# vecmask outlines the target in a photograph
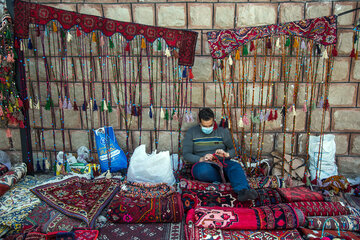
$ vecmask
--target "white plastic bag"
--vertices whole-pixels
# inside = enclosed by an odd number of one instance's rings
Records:
[[[11,163],[10,158],[7,153],[3,152],[5,151],[0,151],[0,163],[5,165],[8,169],[9,170],[11,170]]]
[[[316,178],[316,171],[318,160],[319,159],[319,164],[317,174],[318,179],[322,180],[335,175],[338,175],[338,171],[337,166],[335,160],[336,147],[335,140],[335,136],[331,134],[328,134],[323,136],[310,136],[309,143],[309,151],[310,163],[309,168],[311,177],[311,181]],[[320,137],[321,139],[321,143],[322,147],[320,148],[320,152],[319,154]],[[317,156],[320,154],[320,158]]]
[[[136,148],[130,160],[129,166],[127,174],[127,180],[134,182],[147,182],[156,184],[157,183],[166,183],[169,185],[173,185],[175,182],[175,178],[173,174],[172,165],[170,157],[169,151],[166,151],[158,153],[157,154],[155,150],[152,154],[146,154],[146,145],[141,145]]]

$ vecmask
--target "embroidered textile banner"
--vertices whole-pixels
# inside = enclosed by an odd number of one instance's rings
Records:
[[[337,43],[337,16],[333,15],[328,17],[327,16],[287,23],[253,27],[245,27],[236,29],[232,29],[207,32],[210,51],[213,58],[218,59],[224,58],[229,54],[240,46],[245,44],[253,40],[276,35],[289,35],[302,37],[311,39],[320,44],[325,45],[332,45]]]
[[[194,62],[195,50],[198,33],[192,31],[171,29],[118,21],[100,17],[63,10],[39,4],[20,1],[15,1],[15,36],[21,39],[28,38],[29,36],[29,24],[37,24],[44,25],[53,20],[57,20],[65,30],[68,30],[75,26],[80,27],[84,32],[89,33],[96,30],[101,31],[104,35],[109,37],[116,33],[120,33],[126,40],[130,41],[137,35],[141,35],[145,37],[147,41],[152,43],[159,38],[163,38],[169,47],[179,48],[179,65],[192,66]]]

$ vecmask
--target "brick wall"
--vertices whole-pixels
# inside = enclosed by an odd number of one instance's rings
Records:
[[[314,1],[242,0],[238,1],[228,0],[200,0],[196,1],[168,0],[139,0],[126,0],[122,1],[106,0],[101,1],[93,0],[80,1],[64,0],[60,1],[52,0],[38,0],[37,2],[55,7],[87,14],[91,14],[123,21],[130,21],[145,24],[183,29],[189,29],[199,32],[199,37],[197,42],[195,64],[193,68],[194,77],[193,96],[194,107],[212,106],[215,87],[212,70],[212,59],[209,53],[206,34],[209,30],[279,23],[340,13],[360,6],[357,1],[322,2]],[[360,60],[354,60],[348,57],[352,48],[352,25],[359,17],[359,13],[354,12],[349,14],[339,17],[338,26],[338,49],[339,55],[335,60],[332,81],[329,98],[331,108],[326,117],[326,131],[336,135],[337,153],[337,160],[341,174],[359,174],[360,160],[360,95],[359,91],[360,75]],[[88,141],[87,134],[79,125],[79,115],[67,113],[65,117],[69,125],[66,127],[66,148],[73,151]],[[282,149],[282,135],[279,128],[265,133],[264,153],[268,153],[275,149]],[[305,127],[300,125],[297,131],[297,154],[303,154]],[[13,130],[14,151],[8,151],[19,159],[20,141],[18,131]],[[170,135],[166,132],[161,132],[160,143],[160,150],[168,148]],[[121,147],[125,147],[124,142],[125,133],[115,124],[119,121],[113,120]],[[320,114],[314,113],[314,119],[319,119],[313,123],[314,132],[319,131]],[[0,145],[0,149],[8,149],[7,141],[2,141]],[[0,131],[0,138],[5,139],[5,131]],[[51,137],[52,132],[46,132],[46,137]],[[52,122],[48,119],[44,119],[48,125]],[[150,138],[144,136],[145,142]],[[133,135],[137,136],[136,130]],[[62,141],[58,139],[61,146]],[[186,124],[185,129],[190,125]]]

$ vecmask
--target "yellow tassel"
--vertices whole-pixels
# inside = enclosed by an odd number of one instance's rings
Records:
[[[142,49],[146,49],[146,45],[145,38],[142,38],[141,47]]]
[[[240,52],[241,51],[237,50],[236,49],[235,60],[240,60]]]
[[[92,37],[92,42],[96,42],[96,35],[94,31]]]
[[[293,44],[293,48],[295,48],[295,49],[299,47],[299,43],[296,37]]]
[[[13,107],[10,105],[9,104],[8,111],[10,113],[14,112],[13,111]]]
[[[53,20],[53,32],[57,32],[58,30],[58,29],[55,22]]]
[[[32,109],[33,109],[33,103],[32,98],[30,98],[29,103],[29,108]]]

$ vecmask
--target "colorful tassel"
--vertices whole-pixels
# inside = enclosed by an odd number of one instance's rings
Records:
[[[245,116],[243,118],[244,125],[249,125],[250,123],[250,122],[248,118],[246,113]]]
[[[160,118],[163,119],[164,119],[165,115],[163,108],[161,108],[160,114]]]
[[[101,35],[100,40],[100,45],[101,47],[105,45],[105,43],[103,35]]]
[[[109,46],[112,50],[114,48],[114,44],[110,36],[109,41]]]
[[[325,99],[324,105],[323,106],[325,110],[325,111],[329,110],[329,103],[328,99]]]
[[[130,46],[128,41],[125,48],[126,53],[127,52],[130,52]]]
[[[248,49],[246,45],[247,44],[243,45],[243,56],[247,56],[248,54]]]
[[[65,109],[67,109],[67,103],[66,96],[64,99],[62,108]]]
[[[70,98],[68,100],[67,108],[68,110],[72,110],[73,108]]]
[[[164,118],[165,120],[169,120],[169,115],[168,110],[166,107]]]
[[[302,50],[306,50],[306,44],[304,40],[302,40],[301,44],[301,48]]]
[[[162,50],[162,46],[161,41],[162,40],[158,39],[157,50],[160,51]]]
[[[231,55],[229,55],[228,62],[231,67],[233,65],[233,61]]]
[[[113,111],[112,108],[111,102],[109,100],[107,108],[109,113],[111,113]]]
[[[182,73],[182,78],[187,78],[187,68],[185,67]]]
[[[288,37],[285,43],[285,47],[289,47],[291,43],[291,41],[290,37]]]
[[[240,60],[240,53],[239,49],[237,49],[235,55],[235,60]]]
[[[306,101],[303,106],[303,112],[307,113],[305,112],[307,112],[307,108]]]
[[[272,109],[271,111],[270,109],[269,118],[268,116],[268,121],[270,121],[274,120],[273,113]]]
[[[57,26],[54,20],[53,22],[53,27],[52,25],[53,29],[53,32],[57,32],[58,30]]]
[[[29,39],[28,44],[28,49],[32,50],[33,48],[32,42],[30,37]]]
[[[70,32],[69,30],[67,33],[67,42],[71,42],[73,38],[73,37]]]
[[[37,172],[41,172],[41,168],[39,160],[37,160],[37,166],[36,164],[37,168]]]
[[[50,110],[51,107],[53,107],[53,102],[51,98],[49,98],[46,103],[45,108],[46,110]]]
[[[63,104],[61,98],[59,98],[59,109],[62,109],[63,108]]]
[[[82,110],[85,111],[87,110],[87,105],[86,101],[85,101],[82,106]]]
[[[259,117],[259,119],[262,123],[264,119],[264,116],[263,111],[261,111]]]
[[[11,138],[12,137],[12,133],[10,128],[7,128],[6,131],[6,136],[7,138]]]
[[[277,38],[276,45],[276,49],[280,49],[280,38]]]
[[[297,38],[294,39],[293,48],[296,49],[299,47],[299,43],[297,39]]]
[[[165,51],[165,56],[169,58],[170,56],[171,58],[171,54],[169,49],[167,47]]]
[[[278,113],[276,109],[275,111],[273,120],[277,120],[278,118]]]
[[[98,105],[97,107],[96,99],[94,99],[93,106],[93,111],[98,111]]]
[[[317,107],[319,108],[323,108],[324,102],[325,101],[321,98],[319,102]]]
[[[152,120],[153,116],[152,109],[152,104],[149,108],[149,116]]]
[[[270,111],[266,111],[266,112],[265,116],[264,121],[268,121],[270,113]]]
[[[29,100],[29,108],[32,109],[33,109],[33,102],[31,97]],[[0,106],[0,108],[1,108],[1,107]],[[0,114],[0,116],[1,116],[1,115]]]
[[[294,105],[292,110],[293,114],[293,116],[296,116],[297,115],[295,105]]]
[[[268,38],[266,42],[266,47],[267,49],[271,49],[272,47],[272,46],[270,38]]]
[[[18,107],[20,108],[23,107],[23,101],[19,98],[17,98]]]
[[[328,54],[326,48],[322,54],[321,58],[324,59],[328,59]]]
[[[317,55],[321,55],[321,49],[319,44],[316,44],[316,49]]]
[[[95,32],[93,32],[92,35],[92,42],[96,42],[97,41]]]
[[[73,104],[74,111],[78,111],[79,110],[75,99],[74,101],[74,106]]]
[[[350,54],[350,57],[353,58],[355,57],[355,49],[353,48]]]
[[[238,126],[241,128],[245,127],[244,126],[243,118],[241,116],[238,123]]]
[[[192,69],[190,66],[189,71],[189,79],[193,79],[194,77],[193,72],[192,74]]]
[[[281,112],[281,113],[284,118],[286,114],[286,110],[285,106],[283,106]]]
[[[251,41],[250,44],[250,52],[253,52],[255,49],[254,41]]]
[[[334,46],[332,50],[332,56],[334,57],[338,56],[338,53],[336,47]]]
[[[76,36],[79,37],[81,36],[81,32],[77,26],[76,32]]]
[[[144,36],[142,39],[141,46],[142,49],[146,49],[146,44]]]
[[[224,123],[224,128],[229,128],[230,124],[229,126],[229,121],[227,117]]]
[[[35,104],[35,109],[38,109],[39,111],[40,107],[40,101],[37,101],[36,106]]]

